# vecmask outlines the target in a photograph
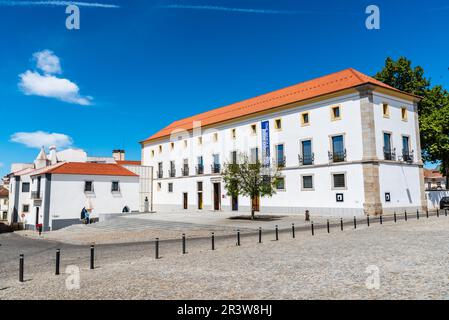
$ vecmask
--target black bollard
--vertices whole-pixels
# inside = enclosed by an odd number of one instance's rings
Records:
[[[293,222],[292,225],[292,238],[295,238],[295,227]]]
[[[182,254],[186,254],[186,239],[185,234],[182,234]]]
[[[329,235],[330,231],[330,227],[329,220],[327,220],[327,232]]]
[[[214,232],[212,232],[211,239],[212,250],[215,250],[215,241]]]
[[[159,259],[159,238],[156,238],[155,241],[155,259]]]
[[[262,229],[263,228],[259,227],[259,243],[262,243]]]
[[[407,212],[406,210],[404,214],[405,220],[406,222],[408,219]]]
[[[447,217],[448,216],[447,209],[445,209],[445,216]]]
[[[24,255],[22,254],[20,254],[19,263],[19,280],[20,282],[24,282]]]
[[[396,224],[397,220],[397,216],[395,211],[394,213],[394,221]]]
[[[418,221],[420,217],[419,214],[419,210],[417,210],[417,219]]]
[[[240,230],[237,230],[237,246],[240,246]]]
[[[340,223],[341,231],[343,231],[344,230],[343,225],[343,220],[341,217]]]
[[[314,225],[312,220],[311,225],[311,231],[313,237],[314,235]]]
[[[382,226],[383,222],[383,218],[382,213],[379,218],[380,223]]]
[[[90,250],[90,269],[94,269],[94,245],[91,245]]]
[[[367,226],[369,227],[370,226],[370,222],[369,215],[367,215]]]
[[[275,228],[275,236],[277,242],[279,239],[278,229],[278,225],[276,225]]]
[[[437,217],[439,217],[439,209],[437,209]]]
[[[357,223],[355,215],[354,217],[354,229],[358,228],[357,227]]]
[[[426,217],[428,220],[429,217],[429,213],[427,208],[426,210]]]
[[[60,249],[57,249],[56,252],[56,266],[55,275],[59,275],[60,273]]]

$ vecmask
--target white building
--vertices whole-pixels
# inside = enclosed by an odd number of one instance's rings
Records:
[[[154,210],[230,210],[249,211],[251,204],[248,198],[231,199],[226,194],[220,173],[223,163],[236,158],[236,154],[242,152],[262,161],[274,162],[282,168],[283,181],[279,183],[277,195],[259,200],[261,212],[302,213],[307,209],[313,214],[348,216],[368,214],[373,215],[394,211],[424,209],[426,205],[417,112],[418,97],[401,92],[353,69],[342,71],[177,121],[142,142],[142,164],[155,167],[156,175],[154,181]]]
[[[70,149],[57,153],[53,146],[48,156],[42,148],[33,164],[14,165],[11,167],[20,169],[10,174],[10,204],[8,213],[10,222],[14,224],[21,223],[28,229],[34,229],[37,224],[43,224],[43,230],[55,230],[73,224],[80,223],[81,212],[84,207],[90,212],[90,218],[98,218],[100,214],[106,214],[139,211],[139,176],[118,164],[105,158],[88,158],[83,151]]]
[[[7,220],[8,206],[9,208],[8,202],[9,204],[9,191],[4,186],[0,185],[0,221],[1,221]]]

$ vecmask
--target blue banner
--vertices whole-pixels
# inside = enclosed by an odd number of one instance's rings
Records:
[[[262,162],[263,166],[268,167],[270,166],[270,136],[269,125],[269,121],[263,121],[261,124],[262,147]]]

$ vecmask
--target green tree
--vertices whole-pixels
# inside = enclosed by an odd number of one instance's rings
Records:
[[[439,85],[432,87],[431,81],[424,76],[424,69],[420,66],[412,67],[412,62],[405,57],[401,57],[396,61],[389,57],[385,61],[385,67],[373,77],[402,91],[420,96],[422,99],[418,104],[418,108],[421,137],[422,156],[425,161],[438,162],[441,164],[441,172],[446,175],[447,186],[449,184],[449,95],[448,91]]]
[[[272,197],[276,192],[276,186],[279,181],[280,173],[277,167],[264,167],[260,162],[252,163],[251,162],[246,154],[240,154],[239,157],[240,160],[238,164],[229,163],[225,163],[222,174],[228,196],[243,196],[251,198],[251,219],[255,219],[255,209],[253,205],[255,199],[258,199],[262,197]]]

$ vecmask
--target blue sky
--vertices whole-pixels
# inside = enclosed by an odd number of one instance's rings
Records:
[[[435,84],[440,83],[449,88],[449,43],[447,33],[449,29],[449,7],[445,1],[360,1],[278,1],[146,0],[83,0],[92,3],[113,4],[118,8],[89,7],[81,6],[81,30],[68,30],[65,26],[65,6],[21,3],[7,0],[0,3],[0,175],[7,174],[11,162],[29,162],[36,156],[38,150],[25,145],[37,145],[35,139],[47,140],[84,149],[91,155],[109,155],[114,148],[126,148],[128,159],[140,159],[139,142],[174,120],[350,67],[371,75],[380,70],[387,56],[398,57],[404,54],[415,63],[422,65]],[[381,30],[365,29],[365,8],[372,3],[378,5],[381,11]],[[43,98],[41,86],[52,79],[72,90],[53,93]],[[60,134],[49,136],[25,136],[16,134],[40,132]],[[47,63],[39,66],[39,56]],[[41,51],[41,56],[32,55]]]

